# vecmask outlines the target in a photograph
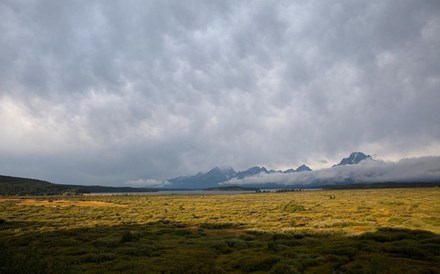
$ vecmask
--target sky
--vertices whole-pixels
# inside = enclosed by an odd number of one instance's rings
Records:
[[[241,170],[257,165],[275,169],[294,168],[304,163],[316,170],[330,167],[354,151],[361,151],[382,160],[397,162],[401,159],[440,156],[440,0],[304,1],[194,1],[116,1],[0,0],[0,174],[36,178],[58,183],[79,184],[123,185],[135,181],[146,182],[193,174],[217,166]]]

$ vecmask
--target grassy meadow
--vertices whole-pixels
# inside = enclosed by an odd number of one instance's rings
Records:
[[[42,197],[0,197],[0,273],[249,273],[440,273],[440,189],[434,188],[414,189],[381,189],[211,195],[102,195]]]

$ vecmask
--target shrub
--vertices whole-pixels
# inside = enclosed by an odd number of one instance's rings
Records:
[[[214,249],[223,254],[227,254],[232,252],[232,250],[226,242],[220,242],[222,243],[218,243],[211,246]]]
[[[237,249],[243,249],[254,246],[253,245],[252,242],[247,242],[243,240],[237,238],[233,238],[233,239],[226,240],[225,242],[229,247]]]
[[[130,231],[125,231],[122,233],[121,240],[120,242],[122,243],[131,242],[133,239],[133,237]]]
[[[319,265],[323,263],[325,263],[325,259],[321,257],[315,257],[307,255],[303,255],[305,256],[300,256],[299,259],[300,266],[298,267],[300,271],[301,272],[305,272],[304,270],[310,267],[318,266]]]
[[[300,272],[293,266],[286,264],[279,263],[272,267],[272,268],[269,273],[272,274],[299,274],[302,272]]]
[[[116,258],[115,254],[111,253],[102,253],[98,254],[88,254],[80,257],[80,261],[86,263],[100,263],[113,260]]]
[[[118,252],[126,255],[133,256],[145,256],[150,257],[159,256],[160,254],[155,246],[150,244],[146,244],[139,247],[126,247],[119,249],[118,248]]]
[[[269,257],[257,257],[247,258],[247,260],[245,260],[241,266],[241,270],[245,272],[262,271],[267,271],[271,270],[272,267],[280,261],[280,257],[271,256],[267,256]]]
[[[239,238],[246,241],[250,241],[255,240],[255,236],[249,235],[243,234],[245,235],[240,235]]]
[[[159,272],[166,273],[187,274],[193,273],[197,273],[218,274],[225,273],[222,269],[214,265],[214,253],[199,251],[191,252],[180,253],[166,261],[166,264],[164,264],[164,268]]]
[[[193,234],[191,230],[189,229],[178,229],[174,231],[174,234],[178,236],[188,236]]]
[[[275,243],[273,242],[269,242],[271,243],[268,243],[267,249],[270,251],[277,252],[285,250],[287,247],[287,245]]]
[[[403,246],[399,247],[392,247],[387,249],[386,251],[393,254],[401,256],[407,258],[423,260],[429,260],[432,258],[431,254],[430,254],[419,248],[410,246]]]
[[[237,227],[237,225],[233,223],[203,223],[199,226],[202,228],[209,229],[227,229]]]
[[[354,248],[350,247],[337,247],[339,248],[334,248],[332,251],[333,254],[341,256],[348,256],[350,259],[351,260],[354,258],[358,251]]]
[[[301,239],[307,236],[301,233],[292,233],[286,234],[288,233],[280,233],[278,234],[273,234],[272,238],[274,240],[272,241],[283,240],[292,240]]]
[[[435,256],[439,256],[440,254],[440,244],[430,243],[426,244],[423,244],[418,247],[425,251],[430,253]]]

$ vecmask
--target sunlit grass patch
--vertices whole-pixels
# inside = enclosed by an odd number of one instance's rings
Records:
[[[0,198],[0,202],[5,201],[17,202],[18,205],[33,206],[56,207],[67,207],[71,206],[88,207],[128,207],[125,205],[112,203],[99,201],[75,201],[59,199],[50,198],[46,199],[5,199]]]

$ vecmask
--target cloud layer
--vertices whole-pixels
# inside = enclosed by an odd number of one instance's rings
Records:
[[[267,174],[262,174],[240,179],[233,179],[222,184],[227,185],[254,185],[272,183],[287,185],[308,185],[312,184],[327,185],[342,183],[370,183],[393,182],[440,182],[440,157],[421,157],[419,158],[413,158],[403,159],[397,162],[389,162],[367,159],[362,161],[356,165],[347,165],[307,172],[290,173],[286,174],[281,173]]]
[[[304,162],[314,169],[331,165],[352,151],[363,151],[387,159],[440,154],[440,5],[438,1],[289,1],[161,1],[91,1],[83,2],[5,0],[0,2],[0,119],[3,130],[0,136],[0,174],[35,177],[61,183],[102,184],[118,185],[132,180],[164,179],[198,172],[216,166],[231,166],[241,170],[254,165],[265,165],[276,169],[297,166]]]

